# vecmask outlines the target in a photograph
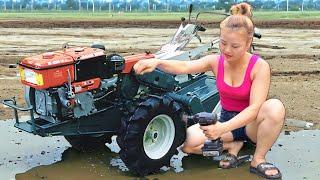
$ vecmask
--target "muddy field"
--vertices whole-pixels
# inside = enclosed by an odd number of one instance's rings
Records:
[[[97,42],[105,45],[109,54],[115,52],[123,55],[141,53],[147,50],[155,53],[163,43],[169,40],[174,31],[175,23],[163,22],[156,26],[153,22],[145,23],[137,22],[133,23],[113,22],[113,24],[103,23],[85,22],[81,25],[77,22],[24,22],[18,21],[12,22],[0,21],[0,100],[14,96],[18,99],[18,103],[23,103],[23,87],[20,83],[17,68],[9,68],[10,64],[16,64],[21,58],[45,52],[60,49],[63,43],[68,42],[72,45],[87,46]],[[255,41],[256,52],[270,63],[272,70],[272,80],[269,96],[281,99],[286,106],[288,119],[296,119],[315,123],[313,129],[320,129],[320,105],[319,100],[320,88],[320,30],[316,30],[320,25],[319,21],[298,22],[282,21],[274,22],[270,21],[259,24],[263,38]],[[127,172],[123,170],[117,154],[112,150],[116,145],[106,145],[113,151],[94,154],[80,154],[71,148],[63,137],[52,137],[42,138],[20,131],[13,127],[14,121],[0,121],[0,129],[2,140],[0,144],[2,148],[0,152],[0,179],[138,179]],[[320,175],[318,170],[320,161],[318,154],[319,146],[318,139],[320,130],[310,130],[295,132],[284,131],[266,157],[277,165],[282,171],[284,179],[317,179]],[[214,164],[201,156],[192,156],[190,157],[180,157],[172,161],[171,169],[159,174],[150,176],[144,179],[205,179],[215,177],[219,179],[257,179],[257,176],[248,173],[249,163],[239,168],[223,171],[217,168],[217,163]],[[212,29],[201,36],[204,44],[214,37],[218,37],[218,29]],[[9,119],[12,115],[11,110],[0,104],[0,120]],[[197,46],[198,42],[193,41],[190,46]],[[219,49],[214,49],[212,53],[217,53]],[[286,127],[285,130],[292,130],[292,127]],[[299,30],[291,29],[298,26]]]
[[[137,28],[141,27],[150,28],[176,28],[180,24],[180,20],[53,20],[49,19],[43,20],[35,20],[17,19],[13,20],[11,19],[9,20],[0,20],[0,27],[7,28],[108,28],[112,27],[117,28]],[[319,29],[320,25],[320,19],[311,19],[304,20],[306,19],[298,20],[287,19],[277,20],[255,20],[255,26],[262,28],[282,28],[305,29]],[[211,21],[201,21],[200,23],[208,27],[208,26],[218,28],[220,20],[213,20]]]
[[[17,69],[8,67],[9,64],[14,64],[24,57],[48,51],[60,49],[63,43],[68,42],[72,45],[90,45],[94,43],[100,43],[105,45],[108,53],[114,52],[124,55],[139,53],[149,50],[152,52],[156,52],[162,44],[169,40],[175,29],[171,28],[162,28],[160,26],[156,28],[49,28],[0,28],[0,91],[1,89],[0,99],[16,96],[19,102],[23,103],[23,88],[17,76]],[[260,28],[263,38],[259,40],[255,39],[256,52],[270,63],[272,70],[272,82],[269,97],[275,97],[281,99],[285,104],[287,111],[287,118],[298,119],[315,123],[315,127],[319,129],[320,115],[319,91],[320,83],[320,30],[312,30],[314,26],[309,29],[280,29],[276,28],[268,29]],[[209,30],[201,36],[204,42],[209,42],[210,38],[218,36],[218,29]],[[11,111],[0,104],[0,113],[1,119],[6,119],[11,117]],[[195,46],[199,43],[195,39],[190,46]],[[216,48],[213,52],[219,52]]]

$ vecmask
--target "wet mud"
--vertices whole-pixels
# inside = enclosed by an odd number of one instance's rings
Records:
[[[250,162],[247,162],[240,167],[235,169],[225,170],[218,168],[218,162],[198,155],[187,155],[181,152],[172,158],[170,167],[163,167],[159,173],[147,176],[143,178],[137,177],[127,169],[119,157],[117,153],[120,150],[115,141],[115,135],[111,144],[106,144],[106,150],[87,154],[81,153],[71,148],[68,142],[62,137],[49,137],[43,138],[22,132],[13,127],[14,121],[10,120],[7,121],[0,121],[0,131],[2,138],[0,155],[0,179],[26,179],[30,180],[47,179],[148,179],[152,180],[159,179],[205,179],[209,178],[222,179],[234,179],[247,180],[262,179],[254,175],[249,173]],[[318,169],[320,166],[320,157],[318,154],[320,148],[320,144],[318,140],[320,136],[320,130],[303,130],[296,132],[286,131],[282,133],[277,141],[267,155],[267,160],[275,164],[280,168],[283,175],[283,179],[317,179],[320,175]],[[253,153],[254,149],[252,148],[240,152],[243,154]]]
[[[15,174],[22,173],[34,167],[44,165],[48,165],[56,162],[61,161],[61,156],[64,151],[70,146],[67,142],[63,137],[48,137],[44,138],[27,133],[14,128],[14,120],[8,120],[4,121],[0,121],[0,132],[1,136],[0,147],[0,179],[4,180],[8,180],[15,179]]]

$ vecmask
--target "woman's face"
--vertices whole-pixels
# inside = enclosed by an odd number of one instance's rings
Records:
[[[242,58],[251,46],[251,41],[248,37],[246,30],[242,29],[234,30],[226,28],[224,28],[220,30],[220,41],[219,45],[221,54],[223,54],[225,58],[226,61],[236,61]]]

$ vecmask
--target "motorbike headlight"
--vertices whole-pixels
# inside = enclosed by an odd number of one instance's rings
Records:
[[[25,69],[21,68],[20,70],[20,74],[21,80],[23,80],[36,85],[40,86],[44,85],[43,78],[42,74],[37,73],[34,71],[29,69]]]

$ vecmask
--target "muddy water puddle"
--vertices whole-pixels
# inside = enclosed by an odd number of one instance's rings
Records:
[[[13,127],[14,121],[9,120],[7,121],[0,121],[0,131],[1,135],[0,148],[0,179],[86,179],[139,179],[130,173],[120,159],[117,153],[119,149],[115,142],[115,135],[113,138],[113,143],[107,145],[106,151],[102,151],[89,154],[80,153],[72,149],[67,141],[62,137],[48,137],[44,138],[20,131]],[[281,134],[278,140],[267,155],[267,159],[271,162],[276,164],[281,170],[283,175],[283,179],[320,179],[320,157],[318,154],[320,147],[320,130],[304,130],[296,132],[285,132]],[[218,168],[218,163],[204,157],[195,155],[187,156],[181,152],[171,160],[171,167],[166,167],[162,168],[160,173],[143,178],[146,179],[182,179],[186,180],[191,179],[205,179],[209,178],[222,179],[261,179],[256,176],[249,173],[249,161],[237,169],[223,170]]]
[[[0,120],[0,138],[1,136],[0,145],[0,179],[4,180],[15,179],[15,174],[22,173],[34,167],[52,164],[58,161],[61,161],[61,156],[64,151],[70,146],[66,140],[62,137],[48,137],[44,138],[20,131],[14,127],[14,121],[10,120],[4,121]]]

